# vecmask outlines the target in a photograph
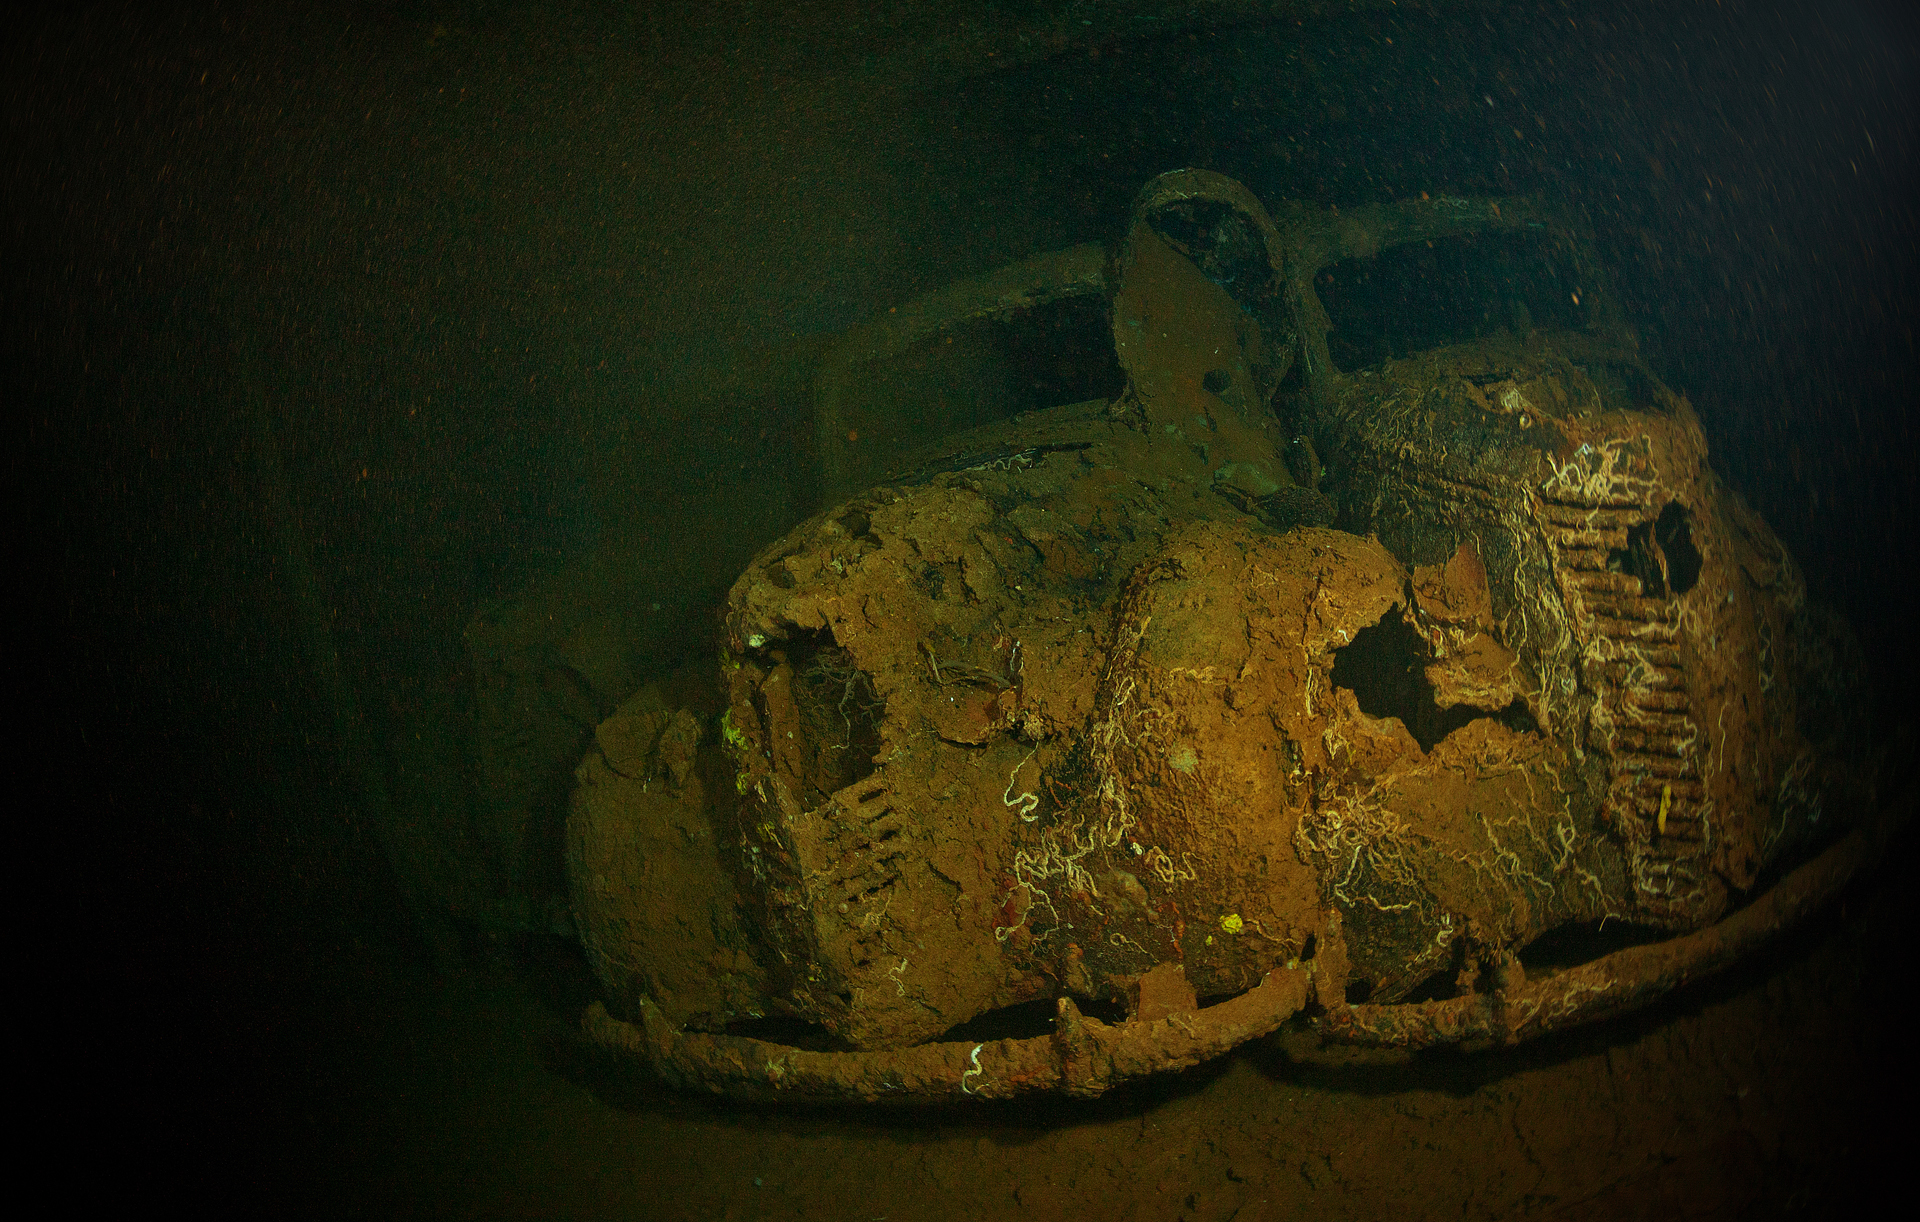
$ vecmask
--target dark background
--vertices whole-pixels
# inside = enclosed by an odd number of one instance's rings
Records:
[[[1115,235],[1140,182],[1187,163],[1236,174],[1259,195],[1342,205],[1413,196],[1545,190],[1585,208],[1650,361],[1700,412],[1719,472],[1769,520],[1867,646],[1883,722],[1911,716],[1915,300],[1918,10],[1906,4],[1588,4],[1095,6],[1033,5],[85,5],[15,27],[5,53],[4,330],[0,342],[21,625],[11,643],[28,800],[15,808],[32,988],[15,994],[72,1053],[33,1055],[59,1084],[47,1115],[193,1173],[209,1158],[243,1166],[343,1089],[405,980],[433,976],[384,863],[303,641],[247,414],[268,404],[333,633],[378,739],[405,725],[414,695],[458,670],[459,631],[473,611],[650,502],[702,523],[718,555],[743,558],[805,511],[805,400],[780,373],[873,309],[1038,248]],[[684,635],[698,637],[704,568],[685,582]],[[835,104],[794,114],[810,88]],[[845,160],[871,144],[879,172]]]

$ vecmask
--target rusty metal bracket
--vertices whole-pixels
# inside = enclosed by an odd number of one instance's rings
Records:
[[[1112,1024],[1082,1014],[1070,998],[1057,999],[1056,1031],[1048,1035],[972,1043],[935,1043],[900,1049],[842,1052],[807,1051],[752,1038],[687,1031],[673,1026],[650,1001],[642,1001],[639,1026],[614,1018],[598,1001],[588,1008],[583,1025],[589,1040],[613,1052],[635,1056],[666,1082],[678,1088],[762,1100],[847,1100],[912,1103],[1006,1098],[1040,1091],[1092,1098],[1132,1079],[1193,1066],[1278,1028],[1307,1002],[1310,972],[1306,967],[1273,969],[1254,989],[1216,1005]]]

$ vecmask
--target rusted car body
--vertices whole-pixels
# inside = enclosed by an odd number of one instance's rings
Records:
[[[834,504],[761,553],[726,603],[725,715],[706,720],[646,692],[605,722],[579,773],[567,838],[576,920],[607,996],[586,1018],[590,1035],[680,1085],[742,1096],[925,1100],[1052,1091],[1094,1095],[1125,1079],[1193,1064],[1293,1021],[1329,1040],[1400,1046],[1514,1041],[1635,1007],[1741,954],[1830,895],[1885,840],[1902,808],[1875,791],[1850,634],[1810,601],[1792,556],[1711,469],[1695,413],[1648,369],[1610,300],[1580,227],[1536,201],[1443,198],[1346,212],[1266,207],[1231,179],[1183,170],[1150,182],[1117,249],[1060,251],[955,287],[846,337],[820,374],[820,461]],[[856,448],[891,426],[857,404],[862,371],[960,325],[1017,319],[1069,298],[1101,302],[1125,388],[1114,396],[977,424],[881,462]],[[1445,299],[1450,268],[1532,259],[1525,285],[1464,340],[1376,355],[1338,330],[1326,304],[1396,252]],[[1609,927],[1639,936],[1582,962],[1528,968],[1520,955],[1546,938]],[[992,1019],[1037,1008],[1048,1029],[995,1035]]]

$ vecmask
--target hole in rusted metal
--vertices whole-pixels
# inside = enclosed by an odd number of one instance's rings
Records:
[[[1413,625],[1407,622],[1396,603],[1376,624],[1356,632],[1351,643],[1336,650],[1331,682],[1354,692],[1361,711],[1374,718],[1399,718],[1424,752],[1429,751],[1449,734],[1474,720],[1490,716],[1518,732],[1536,731],[1537,725],[1521,700],[1495,711],[1462,704],[1443,709],[1435,702],[1433,686],[1424,670],[1432,659],[1427,642]]]
[[[879,725],[885,707],[874,688],[870,675],[856,667],[850,654],[824,632],[806,635],[788,648],[787,655],[793,674],[793,692],[802,732],[812,750],[817,775],[808,778],[818,790],[815,801],[872,775],[880,741]]]
[[[1669,502],[1654,521],[1629,528],[1626,546],[1609,552],[1608,566],[1611,571],[1629,574],[1639,579],[1645,596],[1656,598],[1684,595],[1697,584],[1704,560],[1692,540],[1687,511],[1677,502]]]

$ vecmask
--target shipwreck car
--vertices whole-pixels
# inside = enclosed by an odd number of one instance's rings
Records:
[[[606,997],[584,1019],[590,1038],[679,1086],[747,1097],[929,1101],[1049,1091],[1083,1095],[1204,1059],[1290,1024],[1330,1041],[1404,1047],[1509,1043],[1631,1009],[1738,957],[1830,896],[1889,836],[1906,805],[1878,791],[1853,638],[1813,601],[1780,540],[1713,474],[1695,413],[1649,369],[1609,295],[1583,226],[1540,200],[1443,197],[1346,211],[1264,204],[1230,178],[1183,169],[1146,185],[1119,245],[1054,252],[944,290],[850,334],[824,359],[817,386],[821,482],[830,506],[761,552],[727,596],[718,717],[644,691],[602,722],[577,773],[565,838],[574,919]],[[1108,346],[1086,366],[1111,394],[1009,414],[936,404],[908,414],[869,395],[885,363],[967,329],[1067,330],[1094,317]]]

